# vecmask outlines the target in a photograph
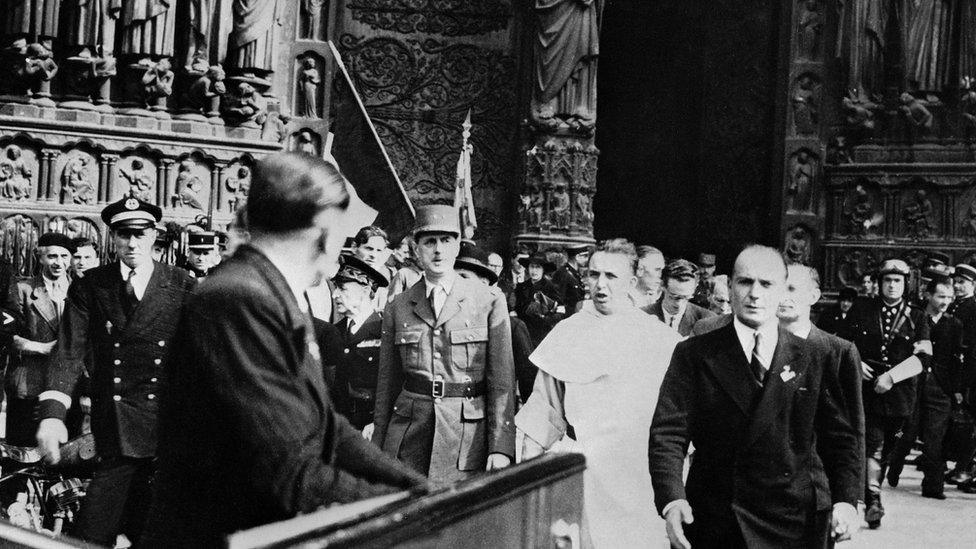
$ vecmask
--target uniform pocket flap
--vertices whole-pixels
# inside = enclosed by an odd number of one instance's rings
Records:
[[[485,419],[485,403],[483,397],[476,397],[474,398],[466,399],[462,401],[462,420],[467,421],[475,421]]]
[[[407,397],[401,396],[397,400],[393,408],[393,414],[403,417],[408,418],[412,417],[413,400]]]
[[[453,330],[450,335],[452,344],[460,344],[488,341],[488,330],[487,325],[483,327],[478,327]]]
[[[403,331],[401,332],[397,332],[395,342],[398,345],[413,344],[418,343],[421,339],[422,335],[422,331]]]

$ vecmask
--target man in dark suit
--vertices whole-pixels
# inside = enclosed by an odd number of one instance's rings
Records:
[[[964,371],[976,371],[976,319],[976,268],[966,263],[955,265],[953,276],[953,286],[955,297],[947,312],[959,320],[963,325],[963,353],[966,358]],[[976,491],[976,480],[973,476],[976,468],[976,439],[970,437],[968,448],[964,448],[947,480],[951,484],[958,484],[963,489]],[[963,401],[968,400],[970,407],[976,410],[976,391],[967,391],[968,386],[976,387],[976,382],[964,375],[959,393]]]
[[[38,425],[35,410],[39,395],[44,389],[47,361],[57,341],[59,325],[70,280],[69,275],[71,257],[75,250],[70,238],[60,233],[48,232],[38,238],[37,255],[42,272],[32,280],[19,282],[15,307],[24,321],[22,333],[14,336],[5,381],[5,390],[8,398],[6,422],[6,442],[19,446],[35,446]]]
[[[667,264],[662,273],[662,296],[658,301],[650,305],[645,311],[657,317],[666,325],[677,331],[682,336],[689,336],[697,322],[702,319],[716,316],[712,312],[691,302],[698,282],[698,269],[696,265],[686,260],[676,259]]]
[[[913,412],[916,402],[916,377],[927,367],[932,351],[928,323],[922,310],[910,306],[905,298],[910,269],[906,262],[899,259],[890,259],[883,262],[878,273],[880,292],[879,298],[861,301],[855,305],[857,331],[854,340],[862,359],[863,397],[865,411],[866,467],[865,520],[872,529],[879,527],[884,511],[881,499],[881,483],[898,436]]]
[[[650,434],[649,458],[657,508],[665,519],[672,546],[685,548],[788,547],[826,547],[832,543],[831,535],[846,540],[860,524],[855,505],[861,493],[860,435],[850,401],[835,394],[854,382],[842,379],[841,358],[828,348],[800,338],[777,326],[776,312],[786,286],[786,266],[776,249],[751,245],[736,258],[732,279],[733,323],[678,344],[662,386]],[[683,465],[690,442],[696,447],[686,485],[682,479]]]
[[[37,441],[49,462],[60,460],[59,444],[67,440],[65,420],[75,390],[87,365],[90,374],[91,426],[100,460],[80,511],[75,535],[96,544],[112,546],[120,532],[137,543],[146,516],[155,454],[159,384],[167,351],[178,322],[183,301],[195,283],[185,271],[152,261],[151,251],[156,235],[155,224],[162,217],[160,208],[129,196],[104,208],[101,217],[110,230],[119,261],[89,270],[69,287],[56,350],[49,363],[46,389],[40,396]]]
[[[225,536],[236,531],[290,518],[331,503],[342,503],[421,484],[425,481],[374,448],[331,406],[303,292],[321,276],[333,276],[343,239],[339,229],[349,198],[344,179],[332,165],[309,155],[283,153],[262,158],[254,167],[247,213],[252,242],[239,247],[234,256],[196,288],[187,302],[174,343],[174,353],[166,373],[166,389],[160,423],[159,474],[143,547],[208,547],[222,545]]]
[[[552,282],[557,288],[560,302],[565,306],[567,314],[574,314],[586,298],[586,289],[581,272],[585,269],[588,262],[590,249],[588,245],[566,246],[565,251],[568,259],[567,263],[557,269],[553,275]]]
[[[849,341],[853,341],[857,328],[855,324],[855,315],[853,309],[854,304],[857,299],[857,291],[853,288],[845,287],[840,290],[838,298],[838,304],[822,314],[818,323],[819,328],[829,334],[835,335]]]

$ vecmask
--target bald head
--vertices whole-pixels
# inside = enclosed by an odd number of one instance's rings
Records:
[[[733,311],[740,322],[752,328],[758,328],[776,320],[776,313],[785,290],[787,274],[787,268],[784,260],[777,250],[764,246],[754,245],[746,248],[739,254],[734,264],[731,288],[731,297]]]

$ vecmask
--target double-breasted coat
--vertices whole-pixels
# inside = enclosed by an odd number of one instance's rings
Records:
[[[22,328],[19,335],[33,341],[47,343],[57,339],[60,319],[56,305],[47,291],[42,276],[38,276],[31,280],[18,283],[15,307],[23,320]],[[23,354],[11,351],[5,382],[6,394],[19,398],[29,398],[38,396],[44,387],[48,355]]]
[[[352,335],[348,331],[349,318],[344,318],[337,326],[342,339],[342,351],[337,365],[336,376],[336,409],[346,417],[354,427],[361,429],[373,421],[373,417],[381,341],[382,319],[382,311],[374,311]]]
[[[90,352],[90,392],[92,401],[91,422],[97,450],[101,457],[119,457],[146,458],[155,456],[159,388],[171,338],[176,330],[182,306],[195,282],[184,270],[156,262],[143,297],[130,313],[126,314],[123,302],[124,288],[119,262],[89,270],[69,287],[57,348],[49,364],[46,389],[71,395],[82,376]],[[56,400],[45,399],[39,406],[39,417],[65,419],[66,409]]]
[[[488,453],[499,453],[515,457],[514,392],[515,382],[510,325],[505,298],[501,291],[457,276],[439,316],[435,315],[427,295],[424,279],[389,303],[383,318],[373,437],[375,443],[433,480],[451,482],[485,469]],[[484,383],[484,395],[470,397],[436,397],[407,390],[403,386],[410,378],[472,384]]]

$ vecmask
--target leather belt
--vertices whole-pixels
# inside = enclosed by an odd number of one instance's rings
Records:
[[[449,382],[439,379],[431,380],[418,376],[411,375],[406,377],[403,387],[406,391],[425,395],[429,395],[433,398],[452,397],[475,397],[484,395],[486,392],[486,385],[485,381],[473,382]]]

